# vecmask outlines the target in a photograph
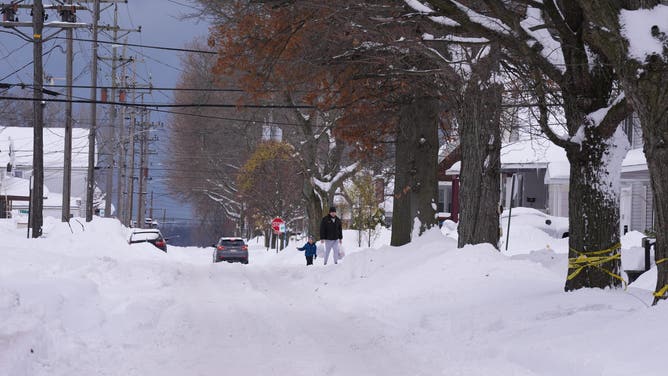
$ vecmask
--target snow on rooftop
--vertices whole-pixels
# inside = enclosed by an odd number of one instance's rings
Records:
[[[9,144],[13,142],[13,148],[15,155],[14,160],[15,166],[31,166],[33,155],[33,128],[29,127],[0,127],[0,161],[5,165],[10,159],[9,154]],[[63,168],[64,143],[64,128],[52,128],[48,127],[44,129],[43,136],[44,168]],[[86,168],[88,164],[88,129],[80,128],[72,128],[72,168]]]
[[[547,167],[549,163],[556,162],[568,163],[565,150],[546,139],[540,138],[521,140],[503,145],[501,152],[501,168],[543,168]],[[461,163],[457,161],[451,168],[447,170],[446,174],[451,175],[459,174]]]
[[[619,21],[621,28],[621,32],[629,44],[629,49],[628,53],[629,57],[644,63],[647,57],[653,54],[661,55],[665,44],[660,39],[653,36],[651,32],[652,27],[657,26],[661,32],[668,33],[668,5],[658,5],[651,9],[625,10],[621,10]]]
[[[7,175],[0,176],[0,196],[12,196],[29,197],[30,193],[30,180],[11,176]],[[43,192],[43,197],[46,198],[48,197],[50,193],[47,187],[44,185]]]
[[[644,152],[641,148],[638,148],[629,150],[624,159],[622,163],[622,172],[627,172],[643,170],[647,170],[647,164]]]
[[[501,161],[502,165],[534,165],[541,164],[546,165],[551,162],[560,162],[567,161],[565,150],[546,139],[542,138],[534,138],[532,139],[518,141],[504,145],[501,150]]]
[[[566,161],[557,161],[548,163],[546,174],[544,180],[546,184],[553,184],[561,182],[567,182],[570,177],[570,162]]]

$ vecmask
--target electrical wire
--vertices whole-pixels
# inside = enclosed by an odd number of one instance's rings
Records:
[[[177,104],[153,103],[135,103],[115,102],[85,99],[75,99],[69,100],[65,99],[49,98],[39,99],[24,97],[12,97],[0,96],[0,100],[35,101],[40,100],[45,102],[68,103],[76,103],[112,105],[124,107],[150,108],[203,108],[244,108],[267,109],[312,109],[316,107],[309,105],[281,105],[269,104],[265,105],[243,104],[239,105],[222,103],[216,104],[197,104],[193,103]]]
[[[182,52],[196,53],[218,55],[218,52],[214,51],[199,50],[183,48],[170,47],[150,45],[146,45],[130,43],[119,42],[107,41],[98,40],[97,43],[102,44],[110,44],[123,46],[143,48],[160,50]],[[73,40],[77,41],[86,42],[90,42],[92,43],[96,41],[92,39],[80,38],[73,38]],[[55,37],[52,39],[68,39],[65,37]]]

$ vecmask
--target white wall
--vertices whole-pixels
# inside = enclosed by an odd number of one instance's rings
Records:
[[[550,184],[548,190],[549,190],[548,211],[550,215],[562,217],[568,217],[569,211],[568,200],[569,188],[568,184]]]

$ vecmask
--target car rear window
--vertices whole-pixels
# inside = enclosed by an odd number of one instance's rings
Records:
[[[244,245],[244,241],[242,240],[237,240],[221,239],[220,244],[220,245],[229,246],[242,246]]]
[[[146,232],[144,233],[133,233],[131,236],[130,241],[143,241],[156,240],[160,237],[159,233],[153,232]]]

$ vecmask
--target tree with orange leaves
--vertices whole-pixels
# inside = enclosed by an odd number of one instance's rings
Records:
[[[304,193],[311,205],[308,213],[315,230],[319,218],[344,178],[354,173],[359,165],[350,163],[342,165],[344,151],[367,158],[394,156],[395,190],[392,245],[400,245],[409,242],[414,218],[419,218],[421,232],[435,224],[433,200],[437,193],[436,172],[439,121],[444,81],[448,71],[433,58],[435,51],[405,37],[419,38],[423,22],[418,19],[402,18],[407,8],[401,4],[385,1],[358,2],[344,1],[333,4],[325,1],[237,2],[202,0],[203,5],[219,5],[225,15],[210,39],[210,45],[217,47],[220,55],[215,71],[220,77],[240,69],[245,72],[239,83],[246,89],[254,92],[256,101],[282,99],[291,104],[310,104],[314,108],[283,115],[303,124],[300,145],[309,145],[308,150],[299,150],[304,171],[307,175]],[[326,156],[326,161],[333,168],[325,168],[316,161],[318,156]]]

